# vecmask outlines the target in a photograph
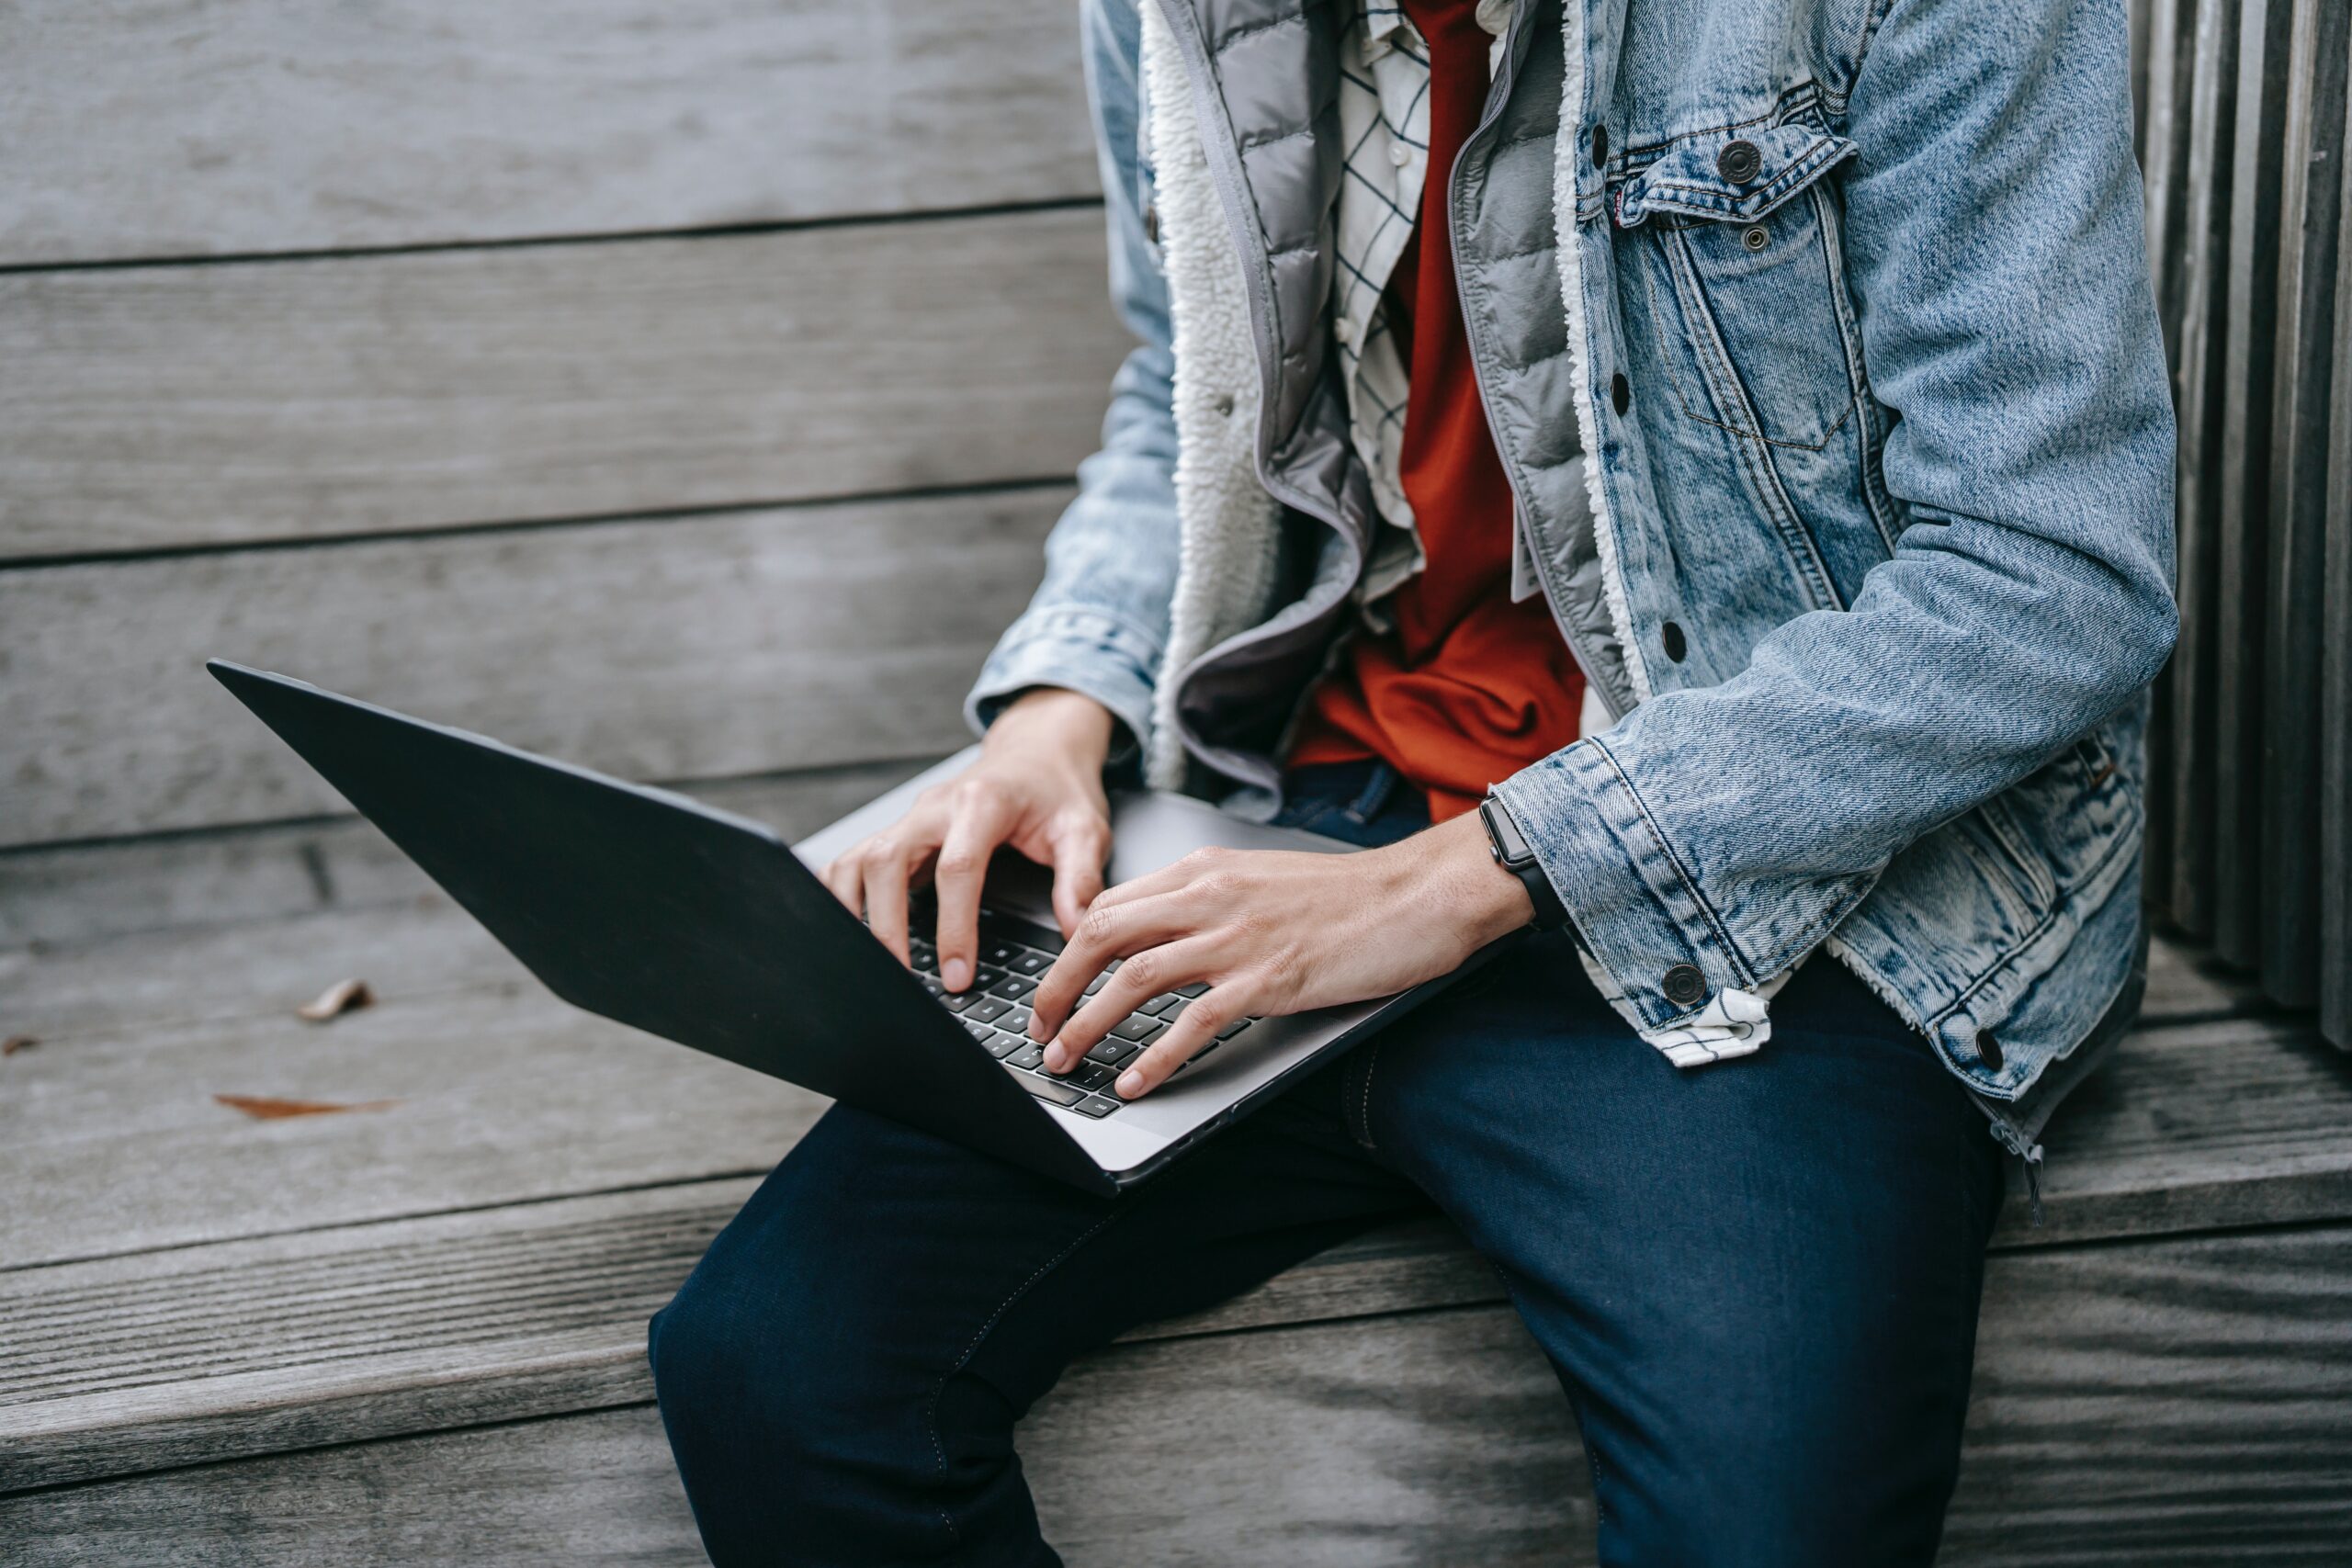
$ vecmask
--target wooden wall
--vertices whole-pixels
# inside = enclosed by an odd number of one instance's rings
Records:
[[[338,813],[342,805],[201,672],[212,654],[267,666],[635,777],[707,781],[928,758],[960,741],[959,693],[1036,580],[1040,544],[1094,437],[1124,339],[1105,302],[1099,197],[1069,0],[547,0],[520,7],[424,0],[327,7],[285,0],[29,0],[9,8],[0,87],[0,884],[27,877],[46,845],[136,840]]]
[[[2323,1031],[2352,1047],[2352,165],[2347,167],[2347,62],[2352,62],[2352,11],[2340,0],[2139,0],[2135,16],[2150,240],[2179,415],[2180,647],[2158,693],[2150,884],[2152,899],[2175,925],[2258,977],[2274,1001],[2320,1008]]]

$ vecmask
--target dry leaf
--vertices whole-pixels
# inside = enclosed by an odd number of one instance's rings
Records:
[[[375,999],[368,983],[362,979],[350,977],[329,987],[311,1003],[297,1010],[298,1017],[314,1022],[327,1021],[344,1013],[370,1006]]]
[[[366,1102],[344,1103],[223,1094],[215,1094],[212,1098],[219,1103],[239,1111],[255,1119],[267,1120],[312,1115],[376,1111],[390,1108],[400,1103],[397,1100],[382,1100]]]
[[[37,1037],[20,1034],[10,1036],[0,1043],[0,1057],[12,1056],[21,1051],[31,1049],[41,1043]]]

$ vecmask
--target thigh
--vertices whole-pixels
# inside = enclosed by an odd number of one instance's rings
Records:
[[[1496,965],[1490,978],[1384,1036],[1374,1063],[1369,1127],[1385,1157],[1425,1188],[1500,1268],[1518,1305],[1571,1392],[1594,1463],[1605,1562],[1921,1563],[1931,1560],[1958,1461],[1986,1239],[2004,1189],[1999,1155],[1984,1119],[1920,1038],[1825,953],[1813,959],[1773,1003],[1773,1037],[1756,1055],[1678,1070],[1607,1010],[1565,942],[1544,938]]]
[[[1012,1425],[1072,1359],[1141,1321],[1204,1308],[1373,1223],[1421,1203],[1417,1193],[1370,1161],[1340,1124],[1337,1074],[1323,1073],[1117,1200],[1085,1194],[900,1124],[842,1106],[829,1111],[725,1228],[653,1327],[652,1357],[664,1418],[714,1557],[759,1561],[753,1541],[776,1539],[785,1517],[808,1562],[880,1560],[894,1551],[972,1550],[1035,1538],[1035,1524],[1011,1449]]]

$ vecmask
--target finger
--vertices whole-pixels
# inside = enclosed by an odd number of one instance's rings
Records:
[[[864,908],[862,856],[866,841],[861,840],[828,863],[820,874],[820,878],[828,888],[854,916],[862,917]]]
[[[1001,791],[977,784],[958,791],[934,868],[933,886],[936,906],[936,935],[942,983],[952,992],[962,992],[971,985],[977,967],[978,919],[983,883],[990,856],[1005,837],[1012,814]]]
[[[1213,987],[1188,1004],[1178,1019],[1122,1072],[1113,1087],[1120,1098],[1132,1100],[1158,1087],[1232,1023],[1254,1015],[1250,998],[1256,988],[1250,982],[1238,977]]]
[[[1073,819],[1057,832],[1052,841],[1054,870],[1053,906],[1061,934],[1067,939],[1075,932],[1087,909],[1103,892],[1102,870],[1110,847],[1110,829],[1106,821],[1091,815]]]
[[[1115,903],[1107,895],[1093,903],[1031,997],[1032,1038],[1044,1041],[1063,1025],[1086,987],[1114,958],[1188,934],[1181,908],[1168,897],[1131,903]]]
[[[1149,1032],[1157,1020],[1142,1010],[1153,998],[1209,978],[1230,964],[1226,943],[1215,936],[1196,935],[1163,945],[1149,946],[1125,958],[1094,997],[1083,999],[1074,1013],[1054,1034],[1044,1055],[1051,1071],[1075,1066],[1078,1060],[1124,1025],[1128,1031],[1121,1038],[1157,1037]]]
[[[909,961],[908,923],[908,891],[912,862],[908,851],[895,840],[877,843],[864,861],[863,888],[869,931],[903,964]]]

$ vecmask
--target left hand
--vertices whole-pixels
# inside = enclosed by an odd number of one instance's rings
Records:
[[[1116,1093],[1130,1100],[1150,1091],[1232,1021],[1390,996],[1454,970],[1480,948],[1528,922],[1533,911],[1524,886],[1492,860],[1483,825],[1472,812],[1393,845],[1350,854],[1206,849],[1099,895],[1032,997],[1031,1037],[1045,1043],[1048,1069],[1067,1072],[1136,1008],[1149,998],[1199,982],[1209,986],[1116,1081]],[[1124,961],[1094,997],[1081,994],[1113,960]]]

